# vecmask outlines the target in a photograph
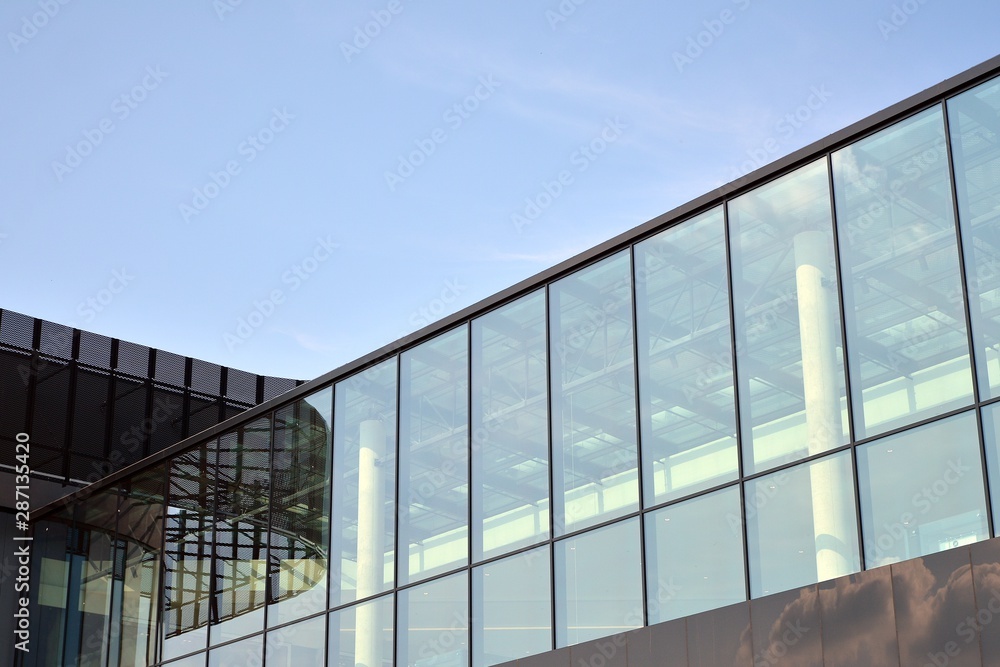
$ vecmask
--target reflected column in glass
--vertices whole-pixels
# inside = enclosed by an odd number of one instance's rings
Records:
[[[861,570],[853,476],[850,450],[750,481],[745,484],[745,509],[749,560],[751,597],[755,598],[853,573]]]
[[[732,340],[724,216],[721,207],[667,230],[635,247],[637,324],[644,497],[649,506],[735,479],[738,470],[732,360]]]
[[[1000,83],[995,79],[947,101],[956,188],[964,251],[964,260],[980,392],[982,399],[1000,395],[1000,119]]]
[[[871,568],[925,555],[989,538],[979,441],[975,412],[968,412],[874,441],[857,448],[858,468],[866,567]]]
[[[849,441],[839,295],[836,271],[827,164],[823,158],[741,196],[730,203],[732,270],[742,442],[745,471],[751,473],[829,450]]]
[[[423,665],[438,665],[450,667],[469,667],[469,646],[468,571],[458,573],[398,592],[398,611],[397,664],[419,667]]]
[[[211,645],[238,638],[263,629],[266,598],[270,480],[271,417],[265,416],[244,425],[237,432],[220,436],[218,443],[216,475],[217,493],[213,572]]]
[[[401,358],[400,417],[400,480],[399,543],[407,552],[407,557],[399,563],[399,584],[406,584],[468,563],[469,477],[469,380],[468,327],[463,325],[403,353]]]
[[[834,184],[846,312],[852,313],[847,324],[856,437],[862,439],[972,402],[972,385],[968,341],[942,111],[939,106],[907,119],[833,154]]]
[[[555,595],[556,645],[560,648],[643,626],[642,560],[641,555],[639,518],[633,518],[557,542],[554,546],[555,564]]]
[[[583,528],[637,509],[639,504],[635,400],[635,368],[632,320],[632,283],[629,251],[624,251],[553,283],[550,287],[550,356],[551,360],[554,522],[556,535]]]
[[[332,388],[327,388],[275,411],[271,474],[271,509],[268,576],[270,589],[269,594],[268,627],[274,627],[327,609],[326,583],[328,563],[329,527],[328,517],[330,492],[329,462],[332,436]]]
[[[336,606],[378,594],[393,587],[395,565],[396,425],[397,364],[394,357],[336,384],[335,405],[332,533],[333,539],[331,554],[334,560],[329,604]]]
[[[472,321],[472,398],[473,560],[479,560],[537,542],[549,536],[548,412],[545,293],[540,290]]]
[[[215,440],[210,445],[205,444],[172,459],[168,466],[168,497],[165,522],[164,559],[164,583],[162,623],[163,640],[162,659],[167,660],[205,648],[207,644],[210,601],[210,581],[212,546],[215,521]]]
[[[485,667],[552,650],[550,552],[547,546],[525,552],[473,569],[473,653],[472,667]]]
[[[747,600],[739,486],[734,486],[694,498],[646,515],[646,578],[648,621],[650,625]]]

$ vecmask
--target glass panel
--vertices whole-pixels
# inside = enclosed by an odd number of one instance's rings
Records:
[[[468,328],[463,326],[403,353],[401,362],[400,455],[400,491],[399,540],[408,550],[408,558],[399,567],[400,585],[466,564],[468,560],[468,519],[469,505],[468,482],[468,387]]]
[[[755,598],[849,574],[860,570],[860,554],[857,534],[855,496],[850,452],[846,451],[745,483],[746,520],[750,575],[751,597]]]
[[[641,570],[641,556],[639,522],[637,518],[627,520],[555,543],[555,586],[556,642],[558,648],[604,637],[643,625],[643,604]]]
[[[271,417],[264,416],[239,428],[238,432],[221,436],[218,442],[216,484],[217,493],[213,573],[211,645],[225,642],[263,629],[267,565],[267,549],[270,478]]]
[[[948,117],[951,133],[951,142],[968,288],[981,399],[1000,395],[1000,140],[1000,82],[993,80],[948,101]],[[954,305],[962,304],[956,293],[950,296]]]
[[[273,627],[325,610],[327,606],[326,582],[328,561],[327,552],[330,537],[328,516],[330,491],[329,460],[332,435],[331,430],[332,388],[327,388],[275,411],[272,462],[270,547],[269,551],[270,605],[268,613],[268,626]]]
[[[551,650],[551,589],[549,547],[542,547],[473,569],[473,614],[474,642],[473,667],[485,667]]]
[[[646,515],[647,585],[648,623],[653,624],[694,614],[746,600],[744,557],[739,487],[735,486],[680,503]]]
[[[581,529],[637,509],[639,502],[636,437],[634,348],[632,322],[630,255],[625,251],[554,283],[550,287],[551,309],[551,338],[554,523],[556,535]]]
[[[730,204],[731,241],[742,441],[745,473],[755,472],[828,450],[848,442],[848,424],[839,303],[826,161],[821,159],[740,197]]]
[[[995,535],[1000,535],[1000,402],[983,408],[982,417],[988,475]]]
[[[120,577],[122,595],[120,624],[112,637],[113,664],[130,665],[147,665],[156,661],[156,630],[158,626],[158,595],[164,525],[163,520],[164,509],[165,467],[161,465],[146,472],[136,474],[122,490],[123,500],[118,519],[118,539],[119,553],[115,561],[122,565],[115,578]]]
[[[399,592],[397,664],[420,667],[467,667],[469,663],[468,634],[468,572],[459,573]]]
[[[164,560],[164,601],[162,619],[163,643],[162,658],[166,660],[206,648],[207,642],[210,600],[209,596],[215,498],[214,470],[216,449],[213,440],[212,447],[204,445],[171,460],[168,469],[168,504],[166,510]]]
[[[668,230],[636,246],[636,313],[639,348],[639,373],[644,497],[649,506],[735,479],[738,471],[728,279],[724,217],[721,207]]]
[[[870,568],[913,558],[989,538],[979,443],[975,413],[969,412],[872,442],[858,448],[858,467],[866,566]]]
[[[31,623],[37,627],[46,629],[45,633],[28,633],[30,651],[24,663],[26,667],[34,665],[63,665],[64,641],[70,614],[67,606],[70,594],[68,579],[71,560],[68,554],[68,537],[72,528],[72,506],[63,506],[42,519],[32,522],[32,534],[34,538],[32,549],[30,613]],[[11,653],[15,650],[12,645],[24,641],[25,637],[12,634],[14,641],[8,643]],[[16,516],[8,514],[10,525],[14,522]],[[8,591],[14,592],[11,586]]]
[[[355,375],[336,385],[333,505],[333,544],[331,550],[334,560],[330,597],[330,606],[338,606],[388,590],[394,583],[396,431],[397,364],[394,358]]]
[[[542,290],[472,321],[472,373],[473,541],[473,560],[480,560],[547,538],[549,533],[549,499],[548,428],[545,296]]]
[[[937,107],[892,126],[833,154],[834,178],[842,270],[845,282],[844,307],[852,316],[847,322],[856,435],[859,440],[972,402],[972,382],[951,189],[942,113]]]
[[[266,638],[266,654],[268,667],[294,667],[317,666],[324,664],[327,616],[323,615],[306,621],[287,626],[268,632]]]
[[[388,595],[330,613],[329,644],[327,663],[328,667],[391,667],[393,663],[393,637],[394,615],[392,595]]]
[[[262,650],[263,636],[259,635],[254,637],[209,651],[208,667],[247,667],[262,664]]]

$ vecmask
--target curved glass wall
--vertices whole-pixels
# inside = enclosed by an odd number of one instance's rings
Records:
[[[989,82],[886,126],[650,235],[433,335],[269,408],[117,483],[97,488],[76,507],[54,510],[35,525],[34,616],[48,630],[24,664],[150,665],[312,664],[431,667],[482,667],[599,638],[986,539],[995,533],[1000,490],[1000,412],[996,323],[1000,172],[1000,84]]]

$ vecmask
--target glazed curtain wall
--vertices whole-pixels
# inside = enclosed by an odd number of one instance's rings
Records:
[[[391,665],[482,667],[975,542],[995,535],[1000,494],[1000,255],[1000,83],[992,81],[911,116],[360,372],[198,447],[35,527],[46,553],[36,564],[39,617],[55,628],[28,664],[53,664],[77,654],[83,664],[247,665]]]

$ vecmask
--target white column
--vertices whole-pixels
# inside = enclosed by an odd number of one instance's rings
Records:
[[[840,444],[842,431],[841,420],[839,375],[836,355],[837,321],[833,316],[836,300],[835,282],[826,275],[832,248],[828,235],[821,231],[805,231],[797,234],[794,239],[796,278],[808,451],[810,455],[830,450]],[[820,581],[850,573],[852,564],[844,538],[855,528],[847,510],[851,505],[846,497],[850,490],[837,483],[842,479],[834,462],[811,465],[810,473],[817,572]]]
[[[384,509],[383,505],[385,476],[381,463],[385,453],[386,433],[384,424],[378,418],[362,421],[360,428],[357,541],[357,599],[368,597],[380,592],[383,575],[384,561],[383,537],[384,533]],[[381,620],[378,613],[379,604],[359,606],[356,615],[355,664],[366,667],[380,667],[382,662],[381,650]]]

